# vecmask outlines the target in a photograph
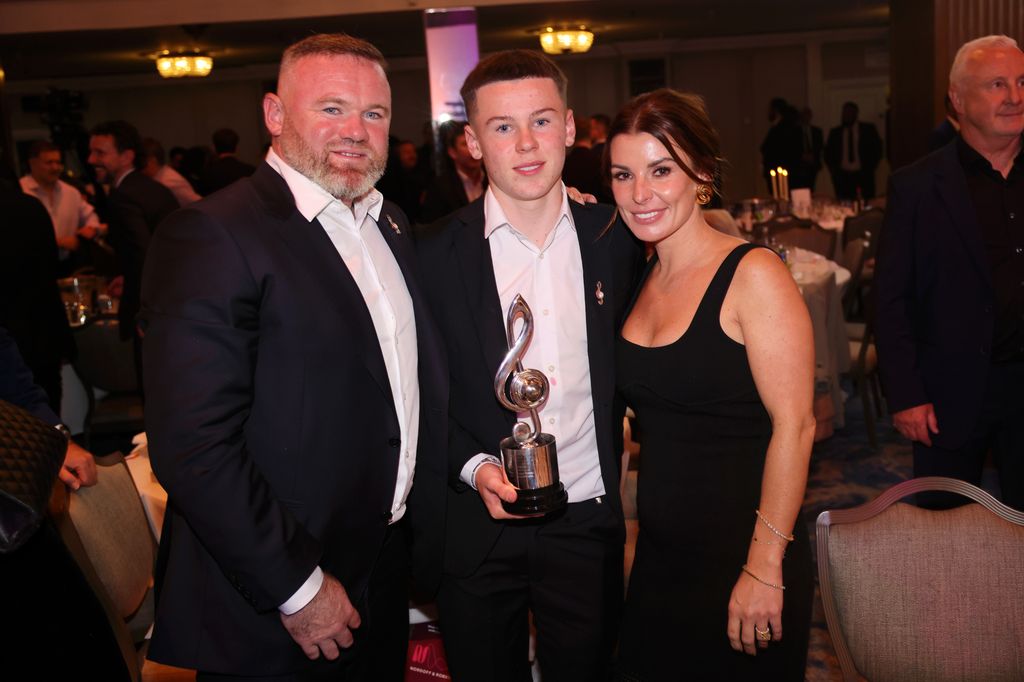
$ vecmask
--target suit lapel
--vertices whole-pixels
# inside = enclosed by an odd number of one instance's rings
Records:
[[[505,331],[505,314],[501,307],[488,241],[484,237],[483,201],[477,200],[458,213],[458,219],[464,223],[455,238],[456,256],[469,310],[473,318],[473,327],[477,335],[483,356],[483,361],[488,372],[496,373],[508,349]]]
[[[365,349],[362,358],[370,374],[389,400],[393,399],[390,384],[374,326],[363,296],[350,272],[318,220],[308,222],[296,209],[293,197],[283,178],[264,162],[252,177],[259,193],[266,203],[271,215],[278,219],[278,235],[310,276],[309,280],[327,291],[326,297],[331,303],[347,329],[360,338]]]
[[[595,220],[595,213],[574,202],[570,202],[582,259],[584,296],[586,315],[587,339],[592,390],[595,406],[611,401],[614,388],[613,361],[613,344],[615,329],[612,270],[607,238],[598,238],[604,227],[603,221]],[[600,283],[600,296],[597,290]]]
[[[942,162],[938,168],[935,187],[939,202],[944,208],[955,231],[963,241],[966,251],[978,270],[988,288],[992,289],[991,267],[986,254],[980,226],[977,220],[977,214],[971,202],[965,175],[958,157],[957,144],[951,144],[944,147]]]

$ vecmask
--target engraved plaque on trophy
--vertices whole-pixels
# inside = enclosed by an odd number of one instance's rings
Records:
[[[539,369],[523,369],[522,358],[533,336],[533,318],[531,310],[523,297],[517,294],[508,311],[506,321],[506,333],[509,350],[498,369],[494,382],[496,396],[503,406],[517,414],[529,412],[530,422],[518,421],[513,428],[512,435],[503,439],[500,444],[504,474],[509,483],[517,489],[517,499],[514,503],[501,502],[507,513],[521,515],[539,515],[549,513],[564,507],[567,501],[567,494],[559,479],[555,440],[553,435],[541,432],[539,409],[546,403],[550,390],[548,379]],[[515,322],[520,316],[524,322],[517,336],[514,331]]]

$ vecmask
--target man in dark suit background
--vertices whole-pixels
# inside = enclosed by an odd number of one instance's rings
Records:
[[[820,127],[812,125],[813,113],[809,107],[804,107],[800,113],[800,127],[802,146],[802,151],[799,162],[791,175],[790,188],[809,188],[813,194],[815,189],[817,176],[822,166],[823,140],[823,132]]]
[[[440,172],[430,184],[425,194],[423,204],[420,209],[419,222],[426,224],[432,222],[479,198],[485,190],[487,181],[481,161],[473,157],[469,152],[464,131],[466,121],[451,120],[439,125],[439,138],[445,154],[441,159]]]
[[[875,172],[882,157],[882,141],[874,124],[858,121],[859,107],[855,102],[847,102],[843,105],[841,125],[830,130],[825,151],[825,161],[829,169],[837,198],[842,200],[869,199],[875,197]]]
[[[914,443],[914,476],[941,475],[979,484],[986,455],[991,450],[999,475],[1003,501],[1024,510],[1024,333],[1024,159],[1021,136],[1024,131],[1024,54],[1010,37],[990,35],[967,43],[957,52],[950,74],[950,96],[961,126],[958,140],[892,175],[876,270],[877,330],[880,370],[895,428]],[[920,501],[929,507],[950,506],[963,498],[932,495]]]
[[[544,678],[563,681],[604,679],[607,675],[621,608],[624,529],[619,484],[623,407],[614,394],[614,339],[641,251],[622,227],[605,232],[613,211],[607,206],[570,204],[560,178],[567,148],[573,143],[575,124],[566,104],[566,78],[554,63],[537,51],[515,50],[485,57],[467,78],[461,90],[470,121],[465,134],[472,155],[484,162],[490,183],[483,197],[430,227],[417,242],[422,265],[430,271],[427,294],[441,326],[451,363],[448,518],[444,573],[438,599],[447,658],[454,680],[528,680],[528,610],[537,629],[537,655]],[[560,477],[568,492],[568,508],[543,518],[513,518],[500,505],[517,497],[516,489],[507,483],[498,458],[500,440],[510,435],[517,416],[500,405],[493,389],[494,376],[508,348],[505,333],[506,311],[515,293],[522,293],[532,309],[536,328],[522,365],[541,368],[551,380],[551,394],[539,413],[545,431],[556,436]]]
[[[125,121],[117,120],[98,124],[91,132],[88,162],[93,168],[99,182],[109,184],[111,188],[107,201],[108,238],[114,250],[123,284],[118,314],[121,338],[136,338],[136,315],[138,311],[142,271],[152,233],[164,218],[179,207],[177,200],[167,188],[141,172],[145,162],[141,139],[136,127]]]
[[[254,173],[255,167],[237,158],[237,151],[239,136],[237,132],[229,128],[222,128],[215,131],[212,136],[212,140],[216,157],[209,162],[200,174],[199,181],[201,193],[205,196],[225,187],[244,177],[249,177]]]
[[[447,371],[444,354],[419,290],[408,224],[400,210],[373,188],[385,166],[392,100],[381,53],[369,43],[345,35],[316,35],[290,46],[283,55],[277,92],[264,96],[264,119],[273,141],[266,160],[252,176],[174,214],[157,230],[145,272],[144,297],[147,432],[154,470],[170,497],[160,550],[156,622],[150,655],[154,660],[200,670],[200,679],[401,681],[408,639],[408,529],[415,542],[411,549],[421,586],[428,592],[439,582],[444,520]]]

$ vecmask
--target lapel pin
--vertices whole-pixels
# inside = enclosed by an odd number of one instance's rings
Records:
[[[595,297],[597,301],[598,305],[603,305],[605,296],[602,290],[602,282],[597,280],[595,292]]]
[[[385,217],[393,231],[397,234],[401,234],[401,230],[395,221],[394,221],[389,214],[385,214]]]

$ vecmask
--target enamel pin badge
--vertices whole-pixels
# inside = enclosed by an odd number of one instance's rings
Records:
[[[595,291],[595,297],[597,301],[598,305],[603,305],[604,301],[605,295],[602,289],[602,282],[597,280]]]
[[[391,217],[389,214],[385,214],[385,217],[389,224],[392,230],[397,234],[401,234],[401,230],[395,221]]]

